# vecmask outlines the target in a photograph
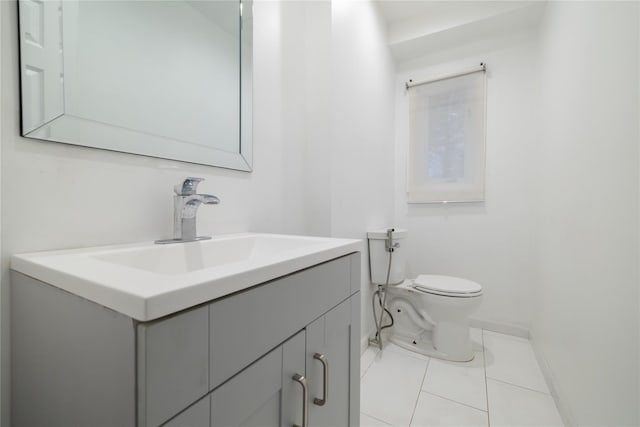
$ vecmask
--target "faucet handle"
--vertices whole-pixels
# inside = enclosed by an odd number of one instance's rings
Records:
[[[180,184],[174,186],[174,191],[177,195],[182,196],[188,196],[196,194],[197,187],[200,182],[204,180],[203,178],[193,177],[188,177]]]

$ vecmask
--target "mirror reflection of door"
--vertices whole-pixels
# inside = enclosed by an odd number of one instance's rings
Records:
[[[22,45],[22,66],[24,70],[22,77],[22,97],[28,99],[29,108],[23,111],[23,126],[26,131],[31,131],[63,114],[64,110],[63,101],[63,75],[61,39],[62,32],[61,9],[61,1],[39,1],[29,0],[24,2],[21,11],[25,15],[20,24],[24,41]]]

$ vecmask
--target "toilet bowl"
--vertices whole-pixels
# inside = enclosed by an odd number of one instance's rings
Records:
[[[480,305],[482,298],[482,287],[474,282],[449,276],[421,275],[414,280],[407,280],[398,286],[389,286],[387,304],[394,318],[399,318],[398,325],[392,332],[391,341],[400,346],[430,356],[453,361],[468,361],[474,358],[469,330],[469,316]]]
[[[478,283],[461,278],[437,275],[420,275],[413,280],[404,278],[405,250],[401,241],[407,236],[407,230],[395,230],[391,235],[393,242],[387,242],[387,229],[368,232],[369,244],[369,252],[372,283],[382,285],[386,284],[387,274],[391,279],[387,291],[386,305],[394,318],[394,325],[391,329],[390,341],[402,347],[426,355],[452,361],[468,361],[473,359],[474,355],[469,329],[469,317],[478,307],[482,301],[483,289]],[[389,246],[394,247],[393,251],[388,250]],[[390,264],[392,272],[387,273]]]

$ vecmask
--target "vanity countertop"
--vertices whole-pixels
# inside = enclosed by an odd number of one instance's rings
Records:
[[[218,235],[210,240],[159,246],[151,242],[133,244],[19,254],[11,257],[11,269],[141,321],[149,321],[256,285],[354,252],[362,251],[363,242],[359,240],[257,233]]]

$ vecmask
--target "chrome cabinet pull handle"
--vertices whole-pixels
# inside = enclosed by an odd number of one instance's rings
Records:
[[[313,358],[321,362],[323,366],[323,395],[322,399],[314,398],[313,403],[319,406],[324,406],[328,399],[328,393],[329,371],[328,360],[326,356],[319,353],[315,353]]]
[[[294,424],[293,427],[308,427],[308,420],[309,416],[308,405],[308,388],[307,379],[302,375],[295,373],[292,378],[292,379],[297,382],[302,386],[303,392],[303,404],[302,415],[303,421],[301,426]]]

